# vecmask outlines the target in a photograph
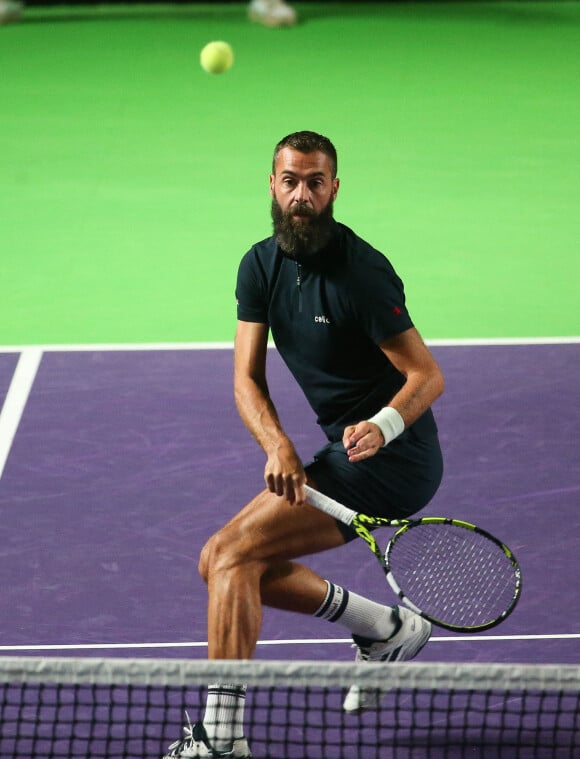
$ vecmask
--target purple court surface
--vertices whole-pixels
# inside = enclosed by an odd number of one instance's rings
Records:
[[[203,541],[261,487],[264,457],[238,418],[232,399],[232,350],[97,350],[65,351],[45,351],[0,478],[0,654],[206,657],[206,592],[195,567]],[[473,521],[497,534],[513,549],[523,569],[523,596],[513,615],[500,626],[481,635],[461,636],[438,629],[420,657],[425,661],[580,663],[580,609],[577,586],[580,569],[580,343],[552,344],[433,346],[447,380],[446,394],[435,405],[446,463],[444,483],[423,514],[454,516]],[[256,658],[351,660],[347,631],[319,620],[266,610]],[[306,563],[324,575],[356,591],[394,602],[374,558],[360,541],[342,549],[306,559]],[[312,413],[273,349],[270,354],[270,387],[284,423],[305,461],[324,441]],[[0,352],[0,408],[12,381],[19,354]]]

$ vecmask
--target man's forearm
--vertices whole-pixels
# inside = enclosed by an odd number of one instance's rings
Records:
[[[266,385],[262,386],[252,379],[247,378],[243,380],[237,380],[234,389],[236,406],[242,420],[250,432],[267,455],[284,446],[292,447],[292,444],[282,427],[275,407],[271,399]]]
[[[420,373],[409,375],[405,383],[388,404],[397,410],[403,419],[405,427],[410,427],[434,402],[442,394],[444,387],[443,375],[438,371],[433,371],[427,375]]]

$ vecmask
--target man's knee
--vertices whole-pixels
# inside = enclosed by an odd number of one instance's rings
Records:
[[[217,532],[205,543],[200,554],[198,569],[200,575],[204,582],[207,584],[209,576],[216,563],[217,558],[222,549],[219,547],[223,545],[220,536],[220,532]]]
[[[224,531],[220,530],[211,537],[206,543],[202,549],[198,565],[198,570],[201,577],[206,584],[209,578],[212,573],[237,566],[242,559],[235,541],[224,535]]]
[[[209,572],[209,568],[211,551],[211,539],[206,542],[206,543],[203,547],[200,554],[198,565],[198,572],[204,582],[207,584]]]

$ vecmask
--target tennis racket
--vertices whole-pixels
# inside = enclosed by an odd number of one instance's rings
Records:
[[[358,513],[306,485],[307,502],[352,528],[367,544],[381,565],[391,588],[406,606],[439,627],[465,633],[475,633],[491,628],[505,620],[515,607],[520,597],[522,588],[521,570],[512,551],[503,543],[488,532],[465,521],[440,517],[426,517],[415,520],[381,518]],[[377,527],[397,528],[383,553],[370,529]]]

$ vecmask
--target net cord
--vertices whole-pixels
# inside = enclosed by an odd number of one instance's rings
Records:
[[[181,686],[197,685],[212,682],[241,682],[256,686],[290,686],[345,687],[357,683],[367,688],[468,688],[474,690],[539,690],[580,691],[580,666],[540,664],[444,663],[366,663],[363,668],[355,663],[345,662],[231,660],[152,659],[68,657],[0,657],[0,679],[4,682]]]

